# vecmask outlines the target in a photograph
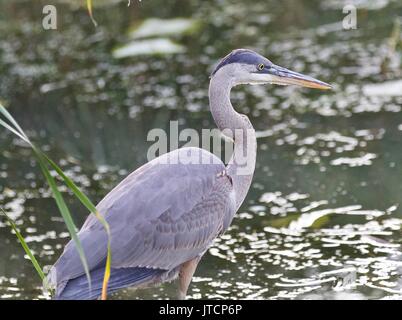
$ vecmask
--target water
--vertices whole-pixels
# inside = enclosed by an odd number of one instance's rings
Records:
[[[239,0],[201,1],[180,0],[168,5],[162,0],[149,0],[126,7],[126,2],[101,3],[94,8],[99,27],[95,30],[84,9],[64,1],[57,2],[59,27],[58,31],[42,31],[40,5],[32,1],[0,2],[0,97],[36,143],[55,159],[96,203],[127,174],[145,162],[147,149],[153,143],[145,141],[148,131],[154,128],[169,128],[168,120],[178,120],[181,128],[214,128],[207,101],[208,76],[214,63],[233,48],[250,47],[262,53],[278,64],[319,78],[334,85],[334,91],[324,93],[290,87],[257,86],[236,88],[231,97],[238,111],[248,114],[258,132],[258,159],[253,185],[230,230],[213,245],[200,264],[189,292],[190,298],[247,299],[394,299],[402,297],[401,227],[402,221],[402,150],[399,146],[402,135],[402,126],[401,52],[390,50],[388,42],[395,18],[402,13],[401,1],[358,1],[358,30],[342,31],[342,1],[279,1],[256,0],[252,4]],[[0,135],[0,203],[15,220],[42,265],[50,265],[56,260],[69,236],[29,149],[2,129]],[[185,52],[173,55],[139,56],[117,59],[112,56],[113,50],[130,42],[128,34],[132,24],[151,17],[165,19],[183,17],[203,22],[197,33],[169,36],[169,40],[185,48]],[[41,299],[40,281],[8,226],[0,219],[0,299]],[[175,298],[176,284],[165,284],[161,287],[145,290],[123,290],[111,298]],[[67,198],[77,224],[81,225],[87,213],[68,193]]]

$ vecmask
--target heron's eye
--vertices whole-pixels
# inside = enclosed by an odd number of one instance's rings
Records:
[[[261,63],[260,65],[259,63],[257,67],[259,71],[263,70],[265,68],[264,64]]]

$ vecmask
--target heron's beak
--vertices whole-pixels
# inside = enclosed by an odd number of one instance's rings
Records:
[[[326,83],[316,79],[287,69],[273,64],[265,69],[264,70],[266,75],[271,77],[269,82],[280,85],[296,85],[304,87],[319,89],[323,90],[327,90],[332,88],[332,86]]]

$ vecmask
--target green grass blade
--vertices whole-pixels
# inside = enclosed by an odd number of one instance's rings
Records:
[[[111,244],[110,240],[111,238],[110,229],[108,224],[104,218],[97,210],[95,206],[87,196],[82,192],[79,189],[76,185],[62,170],[52,160],[43,153],[42,152],[43,157],[47,160],[50,165],[59,175],[63,179],[65,183],[74,194],[89,211],[93,213],[102,224],[108,236],[107,254],[107,258],[102,291],[102,299],[105,300],[107,299],[107,288],[111,270]]]
[[[107,295],[107,288],[111,270],[111,238],[110,229],[108,224],[104,218],[97,210],[95,206],[87,196],[82,192],[79,189],[76,185],[57,165],[48,157],[42,152],[43,157],[47,160],[50,165],[59,175],[63,179],[65,183],[74,194],[89,211],[93,213],[102,224],[108,236],[107,254],[107,258],[102,291],[102,299],[106,301]]]
[[[2,105],[0,103],[0,112],[13,124],[15,128],[12,127],[0,119],[0,124],[15,134],[30,145],[33,150],[42,171],[51,189],[57,205],[73,241],[74,241],[86,274],[88,281],[90,287],[91,285],[91,279],[84,251],[77,235],[76,228],[68,208],[59,190],[55,181],[48,168],[47,164],[51,166],[63,180],[68,187],[86,208],[96,216],[103,226],[108,236],[107,253],[107,257],[102,292],[102,299],[106,299],[108,282],[110,277],[111,261],[111,237],[109,225],[101,214],[97,211],[96,207],[91,201],[63,171],[60,167],[32,143],[18,124]]]
[[[29,140],[25,133],[14,119],[4,106],[0,103],[0,111],[14,126],[24,138],[28,141],[30,141]]]
[[[27,141],[24,136],[20,134],[17,130],[13,128],[8,124],[2,120],[0,118],[0,125],[1,125],[13,133],[24,141],[28,143],[30,143],[28,139]]]
[[[76,231],[76,227],[74,223],[70,212],[56,184],[55,180],[48,169],[44,160],[41,154],[36,152],[36,148],[34,148],[35,154],[39,163],[41,169],[52,191],[54,198],[71,237],[75,243],[77,250],[85,271],[88,280],[89,286],[91,283],[91,279],[87,262],[83,248]]]
[[[110,241],[108,241],[108,247],[107,258],[104,276],[102,288],[102,292],[101,299],[103,300],[107,300],[107,292],[108,284],[110,279],[111,269],[111,252]]]
[[[44,158],[50,165],[59,175],[74,194],[89,211],[95,214],[97,213],[97,210],[95,206],[91,201],[84,193],[79,190],[78,186],[63,172],[61,168],[57,166],[57,164],[52,161],[48,156],[43,153],[41,154]],[[37,152],[41,152],[39,151],[37,150]]]
[[[42,281],[46,280],[45,279],[45,275],[43,271],[35,257],[30,249],[21,233],[18,230],[14,222],[7,214],[3,209],[4,208],[0,208],[1,211],[6,218],[11,227],[14,231],[22,246],[25,252],[28,256]]]
[[[92,0],[86,0],[87,5],[87,9],[90,17],[95,27],[97,27],[97,23],[93,16],[92,5]]]
[[[30,141],[27,137],[24,132],[18,124],[11,115],[11,114],[7,112],[5,108],[0,104],[0,113],[2,114],[14,125],[15,129],[0,119],[1,120],[0,124],[2,125],[23,140],[28,143],[32,148],[37,159],[41,169],[52,191],[56,203],[72,239],[76,245],[76,248],[78,252],[86,274],[88,281],[89,285],[91,284],[90,277],[89,269],[81,243],[79,239],[76,231],[76,227],[74,223],[70,212],[60,192],[57,187],[55,180],[50,173],[49,169],[47,168],[45,160],[42,155],[43,153],[36,148]]]

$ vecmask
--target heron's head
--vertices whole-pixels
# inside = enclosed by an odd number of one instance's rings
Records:
[[[230,77],[233,85],[246,84],[264,84],[268,83],[282,85],[294,85],[325,90],[333,88],[330,85],[319,80],[313,78],[287,69],[276,65],[266,58],[251,50],[245,49],[238,49],[233,51],[223,59],[216,67],[211,76],[212,77],[225,74],[223,75]]]

